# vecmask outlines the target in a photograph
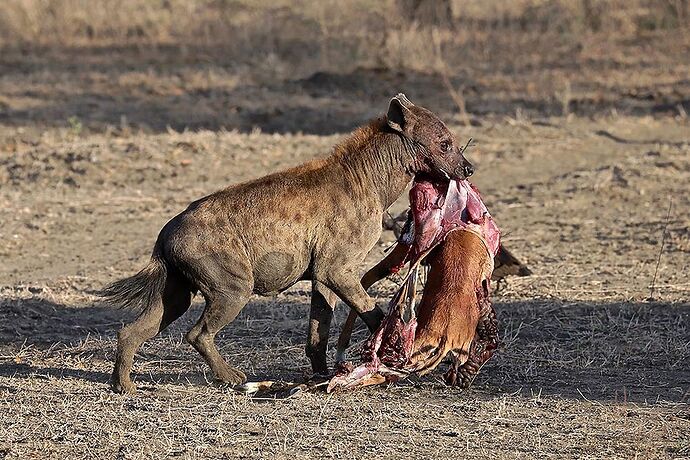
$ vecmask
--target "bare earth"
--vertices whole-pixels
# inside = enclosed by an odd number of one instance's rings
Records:
[[[375,96],[339,105],[347,89],[334,88],[299,96],[309,84],[327,88],[340,83],[327,75],[289,82],[279,88],[245,90],[244,110],[232,111],[220,102],[233,99],[232,89],[209,98],[186,88],[176,103],[164,74],[136,75],[158,81],[163,103],[130,105],[149,96],[128,93],[151,85],[120,76],[112,88],[100,87],[100,74],[69,66],[69,60],[52,74],[39,66],[3,74],[4,116],[0,116],[0,458],[636,458],[690,458],[690,122],[675,105],[687,107],[688,93],[687,61],[665,69],[666,86],[679,92],[661,107],[646,99],[632,110],[586,110],[567,117],[550,116],[549,111],[497,113],[479,96],[473,104],[492,113],[477,117],[482,126],[452,126],[461,139],[475,138],[468,156],[479,168],[474,179],[503,232],[506,245],[529,264],[534,276],[510,279],[494,297],[505,344],[466,393],[440,384],[439,376],[345,394],[299,393],[291,397],[250,398],[213,383],[208,367],[182,337],[200,313],[201,301],[167,331],[143,346],[135,365],[138,395],[117,396],[108,389],[116,332],[133,314],[102,307],[92,292],[116,278],[132,274],[145,264],[160,227],[192,200],[233,183],[266,174],[326,153],[357,122],[384,109],[389,96],[402,88],[412,100],[444,114],[451,121],[452,106],[434,81],[399,77],[377,87]],[[310,371],[304,354],[310,285],[302,283],[273,298],[253,298],[239,318],[217,337],[222,352],[253,379],[302,380]],[[274,100],[272,91],[288,93],[285,112],[258,113],[260,103]],[[379,259],[394,237],[387,232],[362,269]],[[385,304],[397,280],[387,280],[371,291]],[[201,130],[181,131],[186,114],[198,119]],[[341,303],[333,332],[348,313]],[[58,96],[41,106],[42,90]],[[79,91],[69,75],[84,77]],[[140,129],[138,114],[153,119]],[[232,112],[218,126],[208,121]],[[15,70],[11,55],[1,65]],[[98,94],[111,94],[99,105]],[[367,335],[360,325],[358,341]],[[406,196],[393,209],[405,207]]]

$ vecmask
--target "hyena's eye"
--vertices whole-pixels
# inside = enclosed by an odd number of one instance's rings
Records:
[[[443,152],[447,152],[450,151],[452,145],[451,144],[449,141],[441,141],[440,143],[440,147]]]

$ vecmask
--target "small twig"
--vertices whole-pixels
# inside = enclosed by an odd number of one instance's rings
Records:
[[[595,401],[591,400],[584,396],[584,395],[579,388],[577,388],[577,392],[582,396],[584,400],[592,404],[595,404],[601,406],[603,405],[597,401]]]
[[[465,154],[467,149],[470,147],[473,140],[474,139],[470,137],[465,146],[461,148],[460,153],[464,155]]]
[[[659,251],[656,265],[652,283],[651,282],[649,300],[653,300],[653,296],[656,284],[657,277],[666,237],[667,229],[670,218],[672,208],[672,204],[673,200],[671,195],[669,198],[669,205],[667,213],[666,219],[662,233],[661,243]]]

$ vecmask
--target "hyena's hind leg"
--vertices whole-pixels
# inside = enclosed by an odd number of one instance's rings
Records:
[[[124,327],[119,331],[114,370],[111,379],[111,385],[113,390],[118,393],[133,393],[137,390],[130,376],[132,370],[134,357],[136,352],[143,342],[155,336],[188,310],[191,303],[191,290],[187,281],[180,276],[168,272],[165,279],[165,285],[162,293],[152,292],[147,304],[137,319]]]
[[[228,364],[219,352],[215,342],[215,338],[218,332],[235,319],[238,314],[247,303],[252,292],[252,280],[245,279],[228,273],[228,279],[224,280],[222,288],[218,285],[213,288],[201,288],[206,300],[206,306],[198,321],[185,336],[188,342],[200,353],[211,369],[216,379],[221,382],[236,385],[246,382],[246,377],[244,373]]]

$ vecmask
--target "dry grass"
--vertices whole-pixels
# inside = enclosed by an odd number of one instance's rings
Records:
[[[590,115],[613,110],[620,114],[686,113],[690,84],[686,78],[690,70],[690,31],[682,2],[607,2],[591,1],[455,2],[452,21],[436,23],[407,17],[398,4],[408,0],[332,2],[155,1],[99,1],[98,9],[78,0],[9,0],[0,4],[0,85],[0,118],[8,126],[71,126],[85,132],[129,129],[162,132],[169,126],[177,130],[205,128],[324,133],[347,131],[375,114],[390,95],[403,90],[445,115],[467,124],[491,115],[508,116]],[[599,29],[587,25],[585,3],[598,10]]]
[[[486,48],[506,34],[533,38],[545,35],[552,39],[565,36],[575,40],[595,33],[627,40],[657,30],[674,30],[685,34],[690,24],[687,0],[623,0],[543,1],[539,0],[499,1],[461,0],[449,1],[452,18],[435,17],[437,10],[421,7],[415,15],[409,11],[409,0],[375,2],[364,0],[334,1],[197,0],[126,0],[6,0],[0,7],[0,47],[45,47],[49,48],[80,47],[131,46],[143,48],[174,46],[182,48],[220,48],[235,59],[248,59],[256,62],[272,60],[266,68],[286,66],[297,57],[302,65],[314,60],[325,70],[374,66],[393,68],[427,69],[433,65],[434,45],[430,34],[441,29],[441,45],[444,49],[468,46]]]
[[[199,310],[182,319],[171,330],[143,347],[137,366],[140,393],[133,397],[115,396],[106,389],[114,345],[109,320],[115,313],[100,310],[72,312],[70,307],[56,307],[58,313],[90,320],[86,331],[63,331],[65,342],[26,343],[7,355],[13,363],[2,365],[0,407],[5,415],[0,428],[0,447],[12,458],[68,457],[175,458],[348,458],[375,455],[385,458],[397,457],[401,451],[419,457],[456,458],[458,451],[481,459],[511,456],[567,458],[610,457],[681,458],[688,455],[688,411],[688,306],[542,301],[498,301],[498,309],[507,346],[484,369],[475,387],[468,394],[447,388],[432,379],[347,394],[302,393],[287,399],[252,399],[211,383],[207,368],[181,337]],[[278,304],[256,299],[219,340],[222,353],[256,378],[300,379],[304,364],[302,330],[306,299],[302,292],[292,290]],[[4,301],[4,311],[32,311],[32,304],[42,314],[51,313],[48,301]]]
[[[400,385],[345,394],[302,393],[287,399],[252,399],[213,384],[208,368],[182,337],[200,313],[200,303],[162,335],[143,346],[135,367],[140,395],[114,396],[107,388],[117,328],[129,315],[99,306],[88,292],[143,265],[160,224],[191,200],[221,186],[296,163],[329,148],[340,136],[220,132],[73,134],[67,128],[43,135],[34,146],[22,144],[2,165],[11,178],[2,182],[1,278],[9,281],[0,292],[0,444],[8,458],[72,457],[171,458],[359,458],[367,456],[457,458],[459,453],[478,458],[527,457],[566,458],[682,458],[688,456],[690,365],[690,287],[684,274],[690,269],[688,221],[690,199],[683,192],[690,170],[686,124],[668,119],[602,118],[595,122],[574,117],[535,124],[527,120],[481,127],[453,127],[464,139],[471,133],[480,147],[469,153],[481,170],[476,179],[506,235],[506,242],[536,271],[533,277],[512,280],[495,298],[505,346],[484,369],[470,393],[446,388],[433,377]],[[299,380],[309,373],[303,351],[309,287],[301,284],[272,299],[256,298],[218,338],[221,352],[255,379]],[[647,302],[664,225],[668,232],[657,278],[658,303]],[[374,293],[383,303],[396,286],[387,280]],[[391,241],[390,233],[366,263],[371,264]],[[666,218],[669,193],[677,197],[670,218]],[[611,136],[598,133],[604,124]],[[346,312],[338,308],[338,324]]]
[[[138,0],[7,0],[0,3],[0,411],[0,458],[398,458],[402,455],[423,458],[690,458],[690,285],[686,277],[690,270],[690,144],[687,113],[690,108],[690,36],[686,1],[453,0],[451,21],[440,17],[430,2],[416,17],[399,6],[415,0],[360,1]],[[207,367],[182,338],[200,312],[199,298],[191,311],[160,336],[144,345],[135,362],[138,396],[114,396],[107,388],[117,328],[132,315],[100,306],[91,293],[113,279],[131,274],[143,266],[161,225],[191,201],[214,190],[325,154],[346,131],[384,110],[389,97],[402,89],[412,100],[439,112],[463,140],[476,139],[468,157],[479,167],[475,179],[503,231],[505,243],[535,271],[532,277],[510,280],[495,296],[505,347],[485,367],[471,392],[448,389],[432,378],[346,394],[301,393],[289,399],[252,399],[213,384]],[[299,380],[309,373],[303,350],[309,299],[308,286],[300,284],[273,299],[256,298],[219,337],[221,352],[255,379]],[[379,259],[393,237],[387,233],[364,265]],[[374,293],[384,303],[396,286],[387,280]]]

